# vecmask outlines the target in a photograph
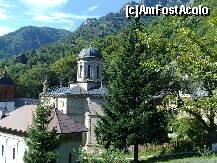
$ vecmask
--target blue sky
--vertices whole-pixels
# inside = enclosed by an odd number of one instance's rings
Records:
[[[97,18],[106,14],[110,12],[117,12],[123,5],[130,0],[69,0],[0,0],[0,36],[5,34],[16,30],[24,26],[28,26],[29,25],[42,27],[46,26],[51,27],[62,29],[66,29],[72,31],[74,30],[83,22],[89,17],[95,17]]]

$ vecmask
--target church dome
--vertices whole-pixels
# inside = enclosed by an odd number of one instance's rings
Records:
[[[100,52],[97,48],[89,47],[91,48],[84,49],[80,52],[79,57],[80,58],[101,58],[102,56]]]
[[[4,75],[0,77],[0,85],[14,85],[14,83],[12,79],[9,77]]]

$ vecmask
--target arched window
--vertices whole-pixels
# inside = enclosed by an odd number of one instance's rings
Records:
[[[15,148],[13,148],[13,161],[15,158]]]
[[[97,66],[97,79],[99,79],[99,66]]]
[[[88,66],[87,77],[90,78],[91,70],[91,66],[89,64]]]
[[[82,65],[80,65],[80,72],[79,75],[81,79],[82,76]]]

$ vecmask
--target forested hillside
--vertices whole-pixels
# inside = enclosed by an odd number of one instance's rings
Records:
[[[5,35],[0,37],[0,58],[10,57],[10,56],[25,52],[29,50],[35,49],[43,46],[49,43],[55,42],[62,39],[71,34],[71,32],[62,29],[58,29],[47,27],[42,27],[26,26],[28,27],[23,27],[16,31]]]
[[[117,50],[119,46],[120,35],[119,34],[123,28],[127,28],[127,24],[132,20],[125,18],[123,10],[125,8],[121,8],[120,12],[116,13],[110,13],[98,19],[88,19],[69,37],[55,43],[50,44],[41,48],[26,52],[21,56],[25,58],[26,62],[21,61],[15,57],[1,61],[1,67],[7,66],[7,71],[15,81],[17,86],[17,97],[38,97],[38,95],[42,90],[42,83],[47,76],[51,87],[56,86],[62,82],[66,87],[69,80],[70,81],[75,81],[76,77],[76,60],[77,56],[82,49],[91,45],[99,48],[103,54],[106,65],[112,61],[118,53]],[[141,20],[145,31],[152,37],[162,37],[165,42],[161,42],[166,44],[167,42],[172,44],[177,38],[177,30],[184,23],[200,35],[204,35],[210,32],[209,26],[207,24],[208,17],[167,17],[163,16],[161,17],[143,17]],[[106,82],[107,76],[105,72],[104,77]],[[211,8],[212,6],[211,2],[207,3]],[[212,15],[216,13],[216,12],[213,8]],[[200,4],[204,2],[197,1],[196,3]],[[159,56],[163,58],[159,50]],[[130,4],[136,4],[134,3],[130,2]],[[186,21],[181,21],[183,19]]]

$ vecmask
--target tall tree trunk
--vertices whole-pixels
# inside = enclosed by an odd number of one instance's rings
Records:
[[[216,139],[217,135],[217,134],[216,130],[215,132],[216,128],[210,128],[208,131],[208,138],[209,144],[211,147],[212,143],[217,143],[217,137]]]
[[[138,157],[138,151],[139,153],[138,148],[138,144],[135,144],[134,147],[134,163],[138,163],[139,162]]]
[[[209,122],[209,126],[208,133],[209,144],[212,145],[212,143],[217,143],[217,135],[215,121],[215,114],[212,109],[210,112]]]

